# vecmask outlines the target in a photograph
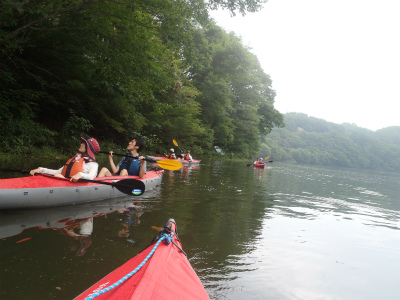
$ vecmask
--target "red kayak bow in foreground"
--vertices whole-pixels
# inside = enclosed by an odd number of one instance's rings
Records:
[[[170,219],[165,227],[160,232],[150,245],[136,256],[95,284],[90,288],[76,298],[75,300],[93,299],[100,300],[168,300],[188,299],[195,300],[201,300],[210,299],[199,279],[190,264],[185,254],[181,248],[181,244],[176,232],[176,225],[174,220]]]

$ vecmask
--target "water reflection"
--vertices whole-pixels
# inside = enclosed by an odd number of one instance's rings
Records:
[[[275,197],[276,207],[276,213],[295,218],[299,218],[316,219],[321,218],[322,214],[329,215],[333,214],[344,219],[358,219],[362,218],[363,224],[367,225],[382,226],[394,229],[400,229],[399,220],[399,213],[400,205],[392,203],[399,191],[400,193],[400,187],[396,185],[396,175],[393,176],[393,186],[387,186],[389,180],[383,181],[376,180],[372,183],[370,178],[366,178],[364,173],[357,174],[355,171],[343,170],[338,171],[302,166],[295,166],[285,165],[284,167],[276,171],[286,176],[283,177],[290,180],[290,184],[284,186],[279,182],[274,181],[271,183],[277,191],[270,195]],[[390,182],[391,174],[387,174]]]
[[[87,205],[88,213],[80,213],[72,208],[54,219],[45,218],[35,223],[35,212],[12,216],[19,220],[8,234],[13,236],[1,239],[1,297],[5,299],[70,299],[119,266],[145,247],[156,232],[152,227],[161,226],[171,217],[177,221],[179,236],[190,261],[212,299],[291,299],[380,299],[391,300],[397,299],[397,267],[400,255],[398,238],[400,216],[398,175],[376,173],[372,174],[338,169],[329,169],[273,163],[264,169],[248,167],[242,162],[202,160],[201,166],[165,172],[161,187],[157,192],[121,202],[104,202]],[[73,220],[81,222],[93,217],[92,243],[82,256],[75,256],[81,246],[80,238],[60,234],[60,228],[65,228],[66,222]],[[1,215],[4,229],[10,228],[6,222],[11,216]],[[24,277],[24,288],[17,288],[20,277]],[[80,226],[71,228],[73,232],[80,234]],[[54,228],[57,230],[43,230],[38,228]],[[63,213],[61,206],[56,212]]]
[[[233,165],[228,162],[216,162],[207,167],[202,166],[201,176],[191,179],[197,184],[191,186],[191,196],[198,195],[202,198],[197,200],[196,211],[192,213],[192,225],[200,230],[192,232],[190,236],[181,233],[181,239],[191,245],[196,247],[187,250],[192,265],[198,273],[209,293],[212,299],[223,299],[224,290],[228,288],[227,282],[233,281],[239,277],[238,272],[245,274],[259,268],[242,259],[256,249],[255,241],[262,235],[262,221],[273,205],[273,200],[268,194],[268,185],[269,169],[256,169],[248,167],[244,164]],[[195,213],[200,218],[194,218]]]
[[[75,253],[76,256],[83,256],[86,252],[87,248],[92,244],[92,240],[90,236],[93,231],[93,217],[81,220],[76,220],[68,221],[65,227],[61,229],[61,233],[66,234],[72,237],[77,242],[69,248],[71,251]]]
[[[129,226],[141,223],[132,216],[135,214],[140,216],[143,212],[138,212],[142,202],[146,202],[150,199],[154,201],[161,195],[161,186],[154,189],[141,196],[135,197],[129,196],[82,204],[36,209],[23,209],[0,211],[0,239],[19,235],[25,230],[32,228],[47,229],[56,229],[71,237],[82,236],[90,236],[93,230],[93,218],[106,215],[114,212],[118,212],[122,214],[121,221]]]
[[[117,211],[122,215],[120,215],[120,219],[122,227],[118,232],[118,236],[120,237],[124,237],[128,238],[130,234],[132,226],[136,226],[140,224],[140,217],[143,213],[141,207],[141,203],[137,203],[133,206],[125,209],[126,210],[121,210]]]
[[[372,181],[371,176],[347,170],[320,169],[313,167],[283,165],[268,171],[267,187],[258,186],[257,194],[266,205],[264,220],[261,228],[253,237],[251,241],[252,247],[242,247],[242,253],[225,257],[225,264],[215,265],[207,270],[207,277],[212,278],[208,289],[214,299],[371,299],[397,299],[396,282],[397,265],[400,257],[398,235],[400,215],[399,208],[393,205],[394,199],[398,199],[399,175],[382,174],[382,180]],[[255,180],[264,174],[255,172]],[[212,273],[219,267],[220,272]]]
[[[35,227],[41,229],[51,229],[58,230],[63,234],[73,237],[87,237],[91,235],[93,231],[94,218],[106,215],[116,211],[121,212],[131,211],[134,208],[136,212],[139,203],[136,203],[131,200],[127,201],[116,201],[106,200],[101,202],[101,205],[94,206],[92,205],[75,205],[35,210],[20,210],[0,212],[0,227],[1,225],[0,239],[18,235],[25,230]]]
[[[184,184],[189,184],[191,183],[190,178],[191,174],[199,171],[200,167],[200,165],[198,164],[194,165],[183,165],[181,169],[180,170],[180,174],[181,172],[182,180],[186,183]]]
[[[125,197],[86,204],[31,210],[20,210],[1,212],[1,225],[0,254],[2,271],[0,275],[1,288],[0,293],[0,299],[48,299],[53,298],[54,290],[57,289],[57,299],[73,299],[77,294],[77,290],[83,290],[100,275],[104,275],[131,257],[133,252],[138,253],[148,242],[148,237],[142,237],[134,228],[139,227],[144,213],[152,210],[159,201],[160,190],[152,192],[152,197],[148,194],[146,198],[141,198],[140,202],[136,201],[139,197]],[[21,276],[25,278],[23,286],[19,287],[18,280]],[[87,276],[82,277],[82,269]]]

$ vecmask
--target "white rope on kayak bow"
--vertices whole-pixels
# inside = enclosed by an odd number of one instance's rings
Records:
[[[85,298],[85,300],[91,300],[117,287],[131,277],[141,269],[154,253],[157,248],[161,242],[161,241],[165,240],[164,242],[168,245],[170,244],[172,240],[172,236],[166,235],[168,234],[163,233],[163,236],[158,240],[153,248],[143,261],[131,272],[110,286],[99,291]]]

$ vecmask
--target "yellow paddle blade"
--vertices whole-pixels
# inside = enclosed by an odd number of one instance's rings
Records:
[[[159,160],[155,162],[160,166],[158,167],[160,167],[164,169],[171,170],[177,170],[183,167],[181,162],[169,159],[162,159],[164,160]]]
[[[266,158],[265,156],[265,160],[269,158],[271,156],[267,156]]]
[[[157,230],[158,231],[160,231],[164,228],[162,227],[150,226],[152,227],[150,228]]]
[[[179,147],[177,141],[175,140],[173,140],[173,144],[178,147]]]

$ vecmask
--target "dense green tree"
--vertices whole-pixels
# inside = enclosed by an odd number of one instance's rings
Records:
[[[210,26],[204,33],[204,38],[207,42],[198,45],[200,52],[208,52],[213,60],[191,65],[188,73],[194,84],[202,93],[198,100],[202,106],[202,119],[214,132],[214,143],[220,145],[226,151],[246,156],[254,155],[258,151],[262,134],[269,133],[273,126],[283,126],[282,115],[274,109],[273,105],[275,94],[271,87],[272,83],[270,78],[262,70],[256,57],[242,45],[240,39],[232,34],[228,34],[216,26]]]
[[[53,2],[39,1],[42,5],[30,2],[26,5],[21,3],[21,9],[13,7],[11,16],[16,20],[1,28],[10,30],[8,35],[3,34],[3,42],[12,44],[21,51],[6,50],[2,64],[3,74],[9,74],[9,81],[4,81],[1,97],[9,103],[23,90],[28,97],[20,100],[32,108],[31,113],[32,119],[52,130],[59,131],[65,128],[64,124],[76,114],[89,121],[96,135],[106,135],[138,131],[144,126],[146,120],[138,109],[144,101],[149,108],[158,105],[156,94],[162,94],[175,84],[175,69],[172,63],[173,55],[158,37],[154,16],[138,9],[129,2],[99,1],[61,1]]]
[[[208,7],[212,9],[216,9],[220,8],[227,9],[230,11],[232,15],[235,15],[238,10],[242,15],[245,15],[247,11],[248,12],[255,12],[259,11],[262,7],[262,3],[266,3],[268,1],[266,0],[259,1],[255,0],[212,0],[208,1]]]
[[[376,131],[375,136],[380,140],[386,143],[389,143],[394,144],[400,146],[400,127],[398,126],[392,126],[390,127],[384,128]]]
[[[285,123],[289,125],[284,128],[274,128],[267,139],[267,144],[271,149],[270,155],[272,159],[279,160],[294,161],[298,163],[326,165],[329,166],[340,166],[354,168],[360,168],[391,171],[400,171],[400,146],[396,144],[400,137],[399,127],[393,127],[375,132],[349,124],[345,124],[339,125],[298,113],[285,114]],[[268,154],[262,151],[263,155],[268,155]]]
[[[226,8],[233,14],[259,11],[264,0],[179,1],[169,0],[158,1],[68,0],[9,1],[3,0],[0,4],[0,88],[0,120],[4,126],[0,129],[3,138],[0,147],[3,151],[17,147],[22,151],[28,151],[31,146],[41,147],[54,141],[54,145],[66,150],[69,140],[81,135],[91,135],[118,143],[124,143],[134,134],[145,135],[150,145],[158,142],[162,148],[171,143],[171,138],[179,137],[189,146],[209,148],[216,142],[227,147],[230,152],[248,156],[258,150],[261,135],[269,132],[274,125],[282,126],[282,116],[273,107],[274,92],[271,87],[271,80],[261,69],[255,56],[242,46],[239,38],[227,34],[208,19],[208,9]]]

